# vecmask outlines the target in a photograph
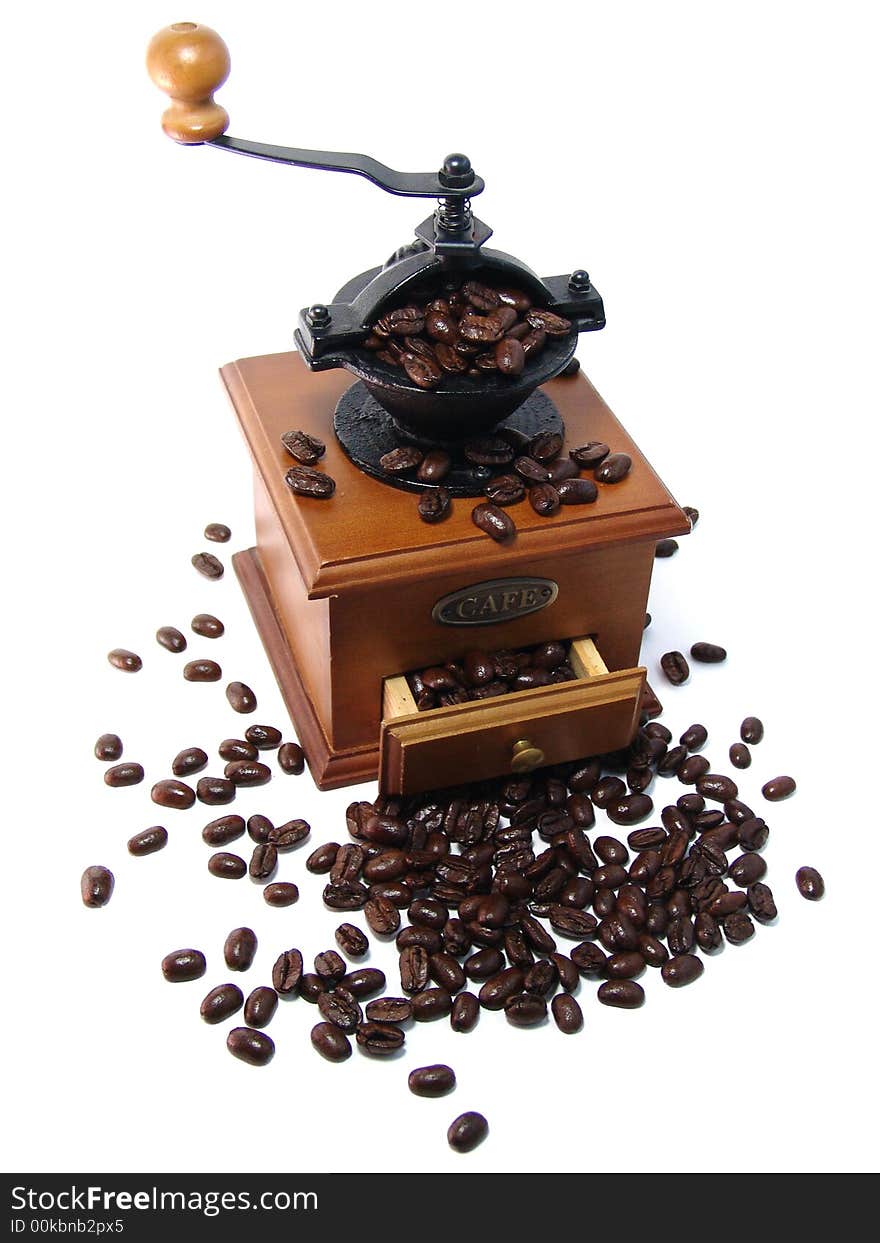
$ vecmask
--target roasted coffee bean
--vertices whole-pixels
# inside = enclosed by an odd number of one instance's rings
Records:
[[[655,546],[655,558],[667,558],[672,556],[678,551],[679,547],[678,541],[672,538],[666,538],[657,542]]]
[[[431,524],[438,523],[446,518],[451,511],[451,498],[449,493],[443,486],[429,491],[422,492],[418,501],[418,512],[422,521]]]
[[[205,1022],[213,1025],[224,1021],[241,1008],[244,1001],[242,990],[234,984],[228,983],[214,987],[203,999],[200,1008],[200,1015]]]
[[[330,872],[334,865],[340,847],[338,843],[330,842],[321,845],[312,852],[306,861],[306,869],[313,874],[321,875]]]
[[[285,475],[285,481],[292,491],[298,495],[320,499],[325,499],[331,497],[335,491],[336,484],[334,479],[324,472],[316,470],[311,467],[301,465],[290,468]]]
[[[453,956],[447,952],[441,951],[431,955],[429,959],[429,975],[440,987],[446,989],[451,995],[456,993],[465,985],[465,972]]]
[[[504,337],[494,346],[494,358],[498,371],[504,375],[515,376],[521,374],[525,367],[526,357],[522,343],[512,337]]]
[[[240,879],[247,873],[247,865],[241,857],[228,852],[219,851],[211,855],[208,861],[208,870],[215,877],[225,879]]]
[[[615,800],[606,807],[606,814],[613,823],[624,826],[636,824],[651,814],[654,805],[652,799],[644,793],[633,793]]]
[[[588,912],[553,903],[550,908],[549,918],[551,926],[556,932],[565,937],[580,941],[595,934],[598,923],[597,919]]]
[[[317,974],[313,973],[304,973],[301,978],[299,985],[299,996],[311,1004],[316,1004],[320,996],[327,991],[327,987]]]
[[[452,1008],[452,996],[447,989],[440,987],[423,989],[412,996],[412,1005],[413,1017],[416,1022],[429,1022],[448,1016]]]
[[[224,574],[224,566],[216,556],[207,552],[201,552],[196,554],[191,558],[191,562],[195,569],[206,578],[214,580],[222,578]]]
[[[657,937],[646,932],[639,937],[639,953],[647,967],[661,967],[669,958],[669,953],[666,948]]]
[[[645,961],[640,952],[633,950],[619,951],[609,956],[605,965],[605,973],[609,979],[631,979],[641,974],[645,968]]]
[[[113,874],[109,869],[102,865],[92,865],[85,869],[81,878],[81,895],[83,903],[88,908],[97,909],[103,907],[109,902],[113,892],[115,882]]]
[[[381,456],[378,463],[386,473],[394,475],[404,474],[415,469],[422,463],[424,455],[421,450],[411,445],[401,445]]]
[[[314,1026],[311,1031],[310,1037],[313,1048],[328,1061],[335,1062],[341,1062],[346,1060],[351,1056],[352,1050],[351,1044],[347,1036],[339,1027],[327,1022],[323,1022]]]
[[[461,992],[455,997],[450,1017],[450,1023],[453,1031],[464,1033],[471,1031],[478,1021],[480,1008],[478,998],[470,992]]]
[[[167,830],[161,826],[153,826],[136,834],[129,839],[127,845],[128,852],[133,856],[142,857],[156,852],[164,848],[168,840]]]
[[[551,336],[564,336],[570,331],[572,326],[571,321],[550,311],[536,308],[532,308],[525,313],[525,320],[534,328],[542,330]]]
[[[601,949],[593,943],[586,942],[572,949],[570,957],[580,974],[589,979],[597,979],[603,977],[607,959]]]
[[[151,798],[153,802],[166,808],[187,809],[193,806],[196,797],[194,791],[181,781],[174,779],[164,779],[153,785],[151,792]]]
[[[591,795],[592,803],[601,808],[607,808],[610,804],[626,795],[626,788],[624,782],[618,777],[611,775],[605,775],[595,785]]]
[[[749,885],[747,892],[749,908],[753,916],[761,923],[768,923],[775,919],[778,914],[771,888],[759,881]],[[758,856],[749,856],[755,858]]]
[[[222,676],[222,670],[219,664],[212,660],[195,660],[188,662],[184,667],[183,672],[184,680],[200,683],[219,681]]]
[[[356,1034],[357,1044],[364,1052],[374,1056],[386,1056],[393,1055],[403,1046],[405,1039],[404,1033],[397,1027],[391,1024],[369,1021],[359,1025]]]
[[[277,748],[282,740],[282,732],[272,725],[252,724],[245,731],[245,738],[249,744],[258,750],[269,750]],[[255,758],[252,756],[240,758]]]
[[[292,995],[298,991],[303,975],[303,960],[301,952],[294,948],[281,953],[275,963],[272,970],[272,983],[275,991],[282,995]]]
[[[415,335],[423,330],[424,324],[424,315],[420,308],[413,306],[406,306],[385,313],[374,326],[374,331],[384,336],[402,336]]]
[[[464,966],[464,972],[468,978],[477,981],[484,981],[495,975],[504,968],[504,958],[501,952],[493,947],[486,947],[476,952],[466,959]]]
[[[489,501],[497,506],[505,506],[515,504],[523,500],[526,494],[525,486],[521,478],[514,474],[506,474],[490,479],[484,486],[484,491]]]
[[[472,521],[481,531],[497,542],[503,542],[513,538],[516,533],[516,528],[514,522],[505,511],[496,505],[488,503],[481,503],[474,507],[472,514]]]
[[[257,704],[256,696],[249,686],[239,681],[233,681],[226,686],[226,698],[233,710],[242,714],[248,714],[256,710]]]
[[[297,902],[299,897],[298,887],[293,882],[274,882],[265,886],[263,890],[263,897],[265,902],[272,907],[287,907]]]
[[[275,1048],[274,1043],[270,1037],[264,1033],[248,1027],[239,1027],[231,1030],[227,1037],[227,1047],[230,1053],[237,1058],[253,1066],[265,1066],[274,1056]]]
[[[549,959],[540,959],[528,969],[525,975],[524,986],[524,992],[540,996],[546,996],[555,991],[558,981],[558,971],[554,963]]]
[[[433,345],[436,360],[442,371],[451,374],[460,374],[468,370],[468,360],[456,347],[444,342],[437,342]]]
[[[361,909],[367,900],[367,891],[364,886],[355,882],[331,883],[325,887],[322,897],[326,906],[333,910],[346,911]]]
[[[403,1023],[412,1020],[412,1006],[409,999],[401,997],[383,997],[367,1003],[365,1012],[368,1020],[385,1023]]]
[[[644,989],[636,981],[625,979],[623,980],[609,980],[599,986],[597,993],[598,1000],[604,1005],[617,1008],[630,1009],[639,1008],[644,1003],[645,997]]]
[[[361,1008],[354,996],[345,988],[339,987],[330,992],[325,992],[320,995],[317,1000],[318,1009],[324,1019],[348,1034],[353,1034],[363,1019]]]
[[[793,794],[797,788],[795,780],[789,776],[778,776],[766,782],[762,787],[762,794],[766,800],[774,802],[783,800]]]
[[[212,614],[196,614],[192,619],[191,626],[194,633],[207,638],[220,638],[226,631],[223,623]]]
[[[546,517],[551,516],[558,511],[560,504],[559,495],[551,483],[540,483],[531,487],[528,492],[528,499],[533,509],[539,516]]]
[[[541,463],[548,464],[561,454],[563,446],[563,438],[560,433],[549,431],[545,431],[536,435],[529,443],[528,456]]]
[[[326,446],[322,440],[300,429],[285,432],[281,437],[281,441],[286,451],[302,465],[312,466],[326,453]]]
[[[123,744],[118,735],[110,733],[100,735],[95,744],[94,751],[96,758],[102,761],[116,761],[120,759],[123,753]]]
[[[708,738],[708,733],[705,727],[701,724],[693,724],[686,730],[682,734],[679,740],[680,744],[685,746],[689,752],[699,751],[705,744]]]
[[[632,465],[631,457],[624,453],[611,453],[602,460],[594,470],[594,478],[599,482],[607,484],[618,483],[628,475]]]
[[[721,931],[717,922],[707,911],[699,911],[695,918],[695,937],[697,945],[706,953],[720,948],[722,941]]]
[[[680,765],[677,776],[682,784],[688,785],[695,784],[710,771],[710,765],[708,759],[701,755],[691,755]]]
[[[483,1008],[493,1010],[501,1010],[508,999],[521,991],[523,987],[525,978],[523,971],[517,967],[510,967],[499,972],[484,983],[479,993],[479,1003]]]
[[[115,765],[107,769],[104,773],[104,783],[112,788],[122,788],[138,784],[144,780],[144,768],[138,763],[127,761]]]
[[[661,776],[675,776],[688,757],[687,747],[680,745],[668,750],[657,763],[657,773]]]
[[[345,962],[335,950],[326,950],[315,956],[314,963],[315,971],[323,980],[338,983],[346,973],[347,968]]]
[[[742,722],[740,728],[740,737],[744,743],[756,745],[763,739],[764,733],[764,727],[762,722],[759,718],[752,716],[748,716]]]
[[[744,888],[752,885],[756,882],[761,880],[766,873],[767,867],[766,863],[760,854],[752,852],[743,855],[730,864],[729,875],[735,884]]]
[[[754,926],[749,916],[741,909],[726,916],[721,922],[724,934],[729,943],[735,945],[743,944],[754,935]]]
[[[271,778],[271,770],[264,764],[258,761],[244,760],[235,760],[230,762],[225,766],[224,775],[235,787],[250,787],[266,784]]]
[[[260,881],[269,880],[277,870],[277,850],[273,845],[265,843],[256,845],[252,854],[248,869],[251,878]]]
[[[597,499],[598,489],[593,481],[581,478],[569,478],[564,480],[557,485],[557,492],[559,500],[562,505],[576,505],[593,503]]]
[[[245,971],[251,966],[257,947],[257,938],[253,930],[247,927],[238,927],[229,933],[224,944],[224,959],[228,969],[236,971]]]
[[[457,1152],[464,1153],[472,1151],[485,1139],[489,1131],[488,1122],[482,1114],[473,1111],[459,1115],[450,1125],[447,1131],[447,1140],[450,1147]]]
[[[276,849],[280,853],[288,853],[309,836],[311,831],[310,825],[306,821],[297,819],[289,821],[284,824],[271,829],[269,833],[268,840]]]
[[[386,897],[370,898],[364,905],[364,915],[371,930],[377,935],[390,935],[397,931],[400,925],[400,916],[397,907]]]
[[[595,469],[610,453],[610,447],[602,442],[590,441],[580,447],[570,450],[570,457],[581,467],[588,469]]]
[[[547,1015],[547,1004],[542,996],[524,992],[509,998],[504,1005],[505,1016],[512,1025],[520,1027],[528,1027],[535,1026],[545,1020]]]
[[[549,481],[559,490],[559,485],[578,478],[579,472],[578,464],[571,458],[560,458],[547,464],[550,477]],[[563,503],[583,503],[583,501],[576,502],[572,498],[575,492],[568,492],[568,499]],[[584,493],[584,501],[588,500],[586,493]]]
[[[182,750],[177,754],[172,762],[172,772],[179,777],[189,776],[203,770],[208,764],[208,755],[201,748],[193,747]]]
[[[428,951],[421,945],[411,944],[405,946],[400,954],[399,963],[401,986],[404,992],[411,995],[417,993],[425,987],[428,979],[429,957]]]
[[[757,817],[753,817],[738,824],[736,840],[745,851],[761,851],[769,838],[769,829],[763,819]]]
[[[335,939],[343,953],[352,958],[363,957],[369,950],[369,941],[365,934],[353,924],[343,923],[335,930]]]
[[[583,1016],[581,1008],[576,999],[566,992],[556,994],[551,1003],[552,1015],[559,1030],[564,1034],[573,1034],[581,1030],[583,1026]]]
[[[812,901],[820,900],[824,896],[825,890],[824,880],[818,870],[809,866],[803,866],[796,872],[796,885],[801,896]]]
[[[386,976],[380,969],[364,967],[346,973],[339,982],[354,996],[358,998],[366,997],[381,991],[386,987]]]
[[[474,465],[492,467],[504,466],[512,462],[516,453],[507,441],[497,436],[494,436],[468,442],[464,448],[464,457]]]
[[[636,830],[628,835],[627,842],[631,849],[639,852],[660,846],[665,842],[667,834],[664,829],[658,827]]]
[[[204,530],[204,537],[210,541],[224,543],[229,541],[231,537],[231,530],[227,525],[220,523],[209,523]]]
[[[411,1092],[415,1095],[432,1098],[444,1096],[453,1090],[456,1085],[456,1077],[454,1072],[449,1066],[442,1064],[436,1064],[415,1069],[408,1075],[408,1085]]]
[[[207,776],[199,779],[196,788],[196,794],[199,800],[205,804],[211,806],[225,805],[235,800],[236,792],[236,787],[227,777],[213,777]]]
[[[246,1023],[253,1028],[264,1028],[272,1020],[278,1005],[278,995],[274,988],[266,986],[260,986],[252,991],[245,1002],[243,1016]]]
[[[683,506],[682,509],[688,518],[692,531],[699,521],[699,512],[696,508],[689,506]]]
[[[172,626],[162,626],[156,632],[156,639],[160,646],[173,653],[179,653],[185,650],[187,646],[187,642],[186,638],[181,631]]]
[[[754,813],[751,808],[738,799],[733,799],[728,801],[724,805],[724,812],[728,820],[736,825],[740,825],[747,820],[754,818]]]
[[[747,768],[751,765],[752,759],[749,749],[744,743],[733,743],[729,749],[729,756],[731,764],[738,769],[742,770]]]
[[[688,680],[690,673],[687,661],[681,652],[671,651],[661,655],[660,665],[663,672],[670,683],[676,686],[681,685]]]
[[[182,949],[168,954],[162,959],[161,967],[164,978],[169,982],[188,982],[202,977],[206,970],[206,960],[204,955],[201,951],[194,949]]]
[[[287,775],[299,775],[303,773],[305,766],[305,755],[301,746],[294,742],[285,742],[279,747],[277,756],[279,766]]]
[[[420,482],[435,484],[443,480],[448,474],[451,468],[452,460],[448,452],[438,447],[427,452],[418,466],[416,477]]]
[[[514,462],[514,471],[530,484],[545,483],[549,482],[549,472],[546,465],[525,455],[516,458]]]
[[[258,750],[253,744],[246,740],[230,738],[223,741],[218,748],[218,755],[226,761],[241,760],[255,760],[258,755]]]
[[[672,988],[677,988],[685,986],[693,982],[702,975],[704,968],[703,962],[697,956],[687,953],[670,959],[661,966],[661,975],[665,983]]]
[[[270,837],[274,830],[274,826],[271,820],[267,817],[261,814],[254,814],[248,818],[247,825],[248,834],[256,844],[269,843]]]
[[[108,654],[108,661],[115,668],[121,671],[130,672],[137,672],[141,670],[142,666],[142,660],[140,656],[133,652],[126,649],[117,648],[111,650]]]
[[[698,778],[696,784],[697,792],[704,798],[719,802],[726,802],[732,799],[737,799],[738,789],[735,782],[730,778],[723,775],[709,772]]]
[[[713,643],[700,641],[693,644],[690,649],[691,657],[701,663],[720,663],[726,660],[727,656],[726,650],[722,647]]]

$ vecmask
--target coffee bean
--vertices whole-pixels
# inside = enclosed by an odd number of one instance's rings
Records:
[[[683,954],[667,960],[660,968],[662,978],[666,984],[673,988],[683,987],[693,982],[703,974],[704,966],[700,958],[692,954]]]
[[[256,696],[249,686],[239,681],[231,681],[226,688],[226,698],[233,710],[242,714],[248,714],[256,710],[257,704]]]
[[[311,1031],[310,1037],[313,1048],[328,1061],[335,1062],[341,1062],[346,1060],[351,1056],[352,1050],[351,1044],[345,1033],[336,1025],[325,1021],[314,1026]]]
[[[135,857],[142,857],[156,852],[164,848],[168,840],[167,830],[161,826],[153,826],[136,834],[129,839],[127,845],[128,852]]]
[[[188,982],[202,977],[206,970],[206,960],[204,955],[201,951],[194,949],[182,949],[168,954],[162,959],[161,967],[164,978],[169,982]]]
[[[160,646],[173,653],[179,653],[185,650],[187,646],[187,642],[186,638],[181,631],[172,626],[162,626],[156,632],[156,639]]]
[[[523,971],[517,967],[510,967],[499,972],[486,981],[479,993],[479,1003],[483,1008],[493,1010],[501,1010],[508,999],[521,991],[523,987],[525,978]]]
[[[549,471],[546,465],[525,455],[517,458],[514,463],[514,469],[517,474],[529,483],[545,483],[549,481]]]
[[[362,909],[368,897],[366,888],[362,885],[352,882],[341,882],[326,886],[322,894],[322,898],[326,906],[333,910],[344,911]]]
[[[548,464],[560,455],[563,447],[563,438],[560,433],[549,431],[539,433],[530,441],[528,449],[528,456],[541,463]]]
[[[144,780],[144,768],[138,763],[127,761],[115,765],[105,770],[104,775],[104,783],[112,788],[122,788],[138,784]]]
[[[464,1153],[470,1152],[480,1144],[486,1137],[489,1131],[488,1122],[482,1114],[471,1111],[460,1115],[451,1123],[447,1131],[447,1140],[450,1147],[457,1152]]]
[[[221,758],[227,761],[240,760],[255,760],[258,755],[258,750],[253,744],[243,739],[230,738],[223,741],[218,748],[218,753]]]
[[[364,905],[364,915],[371,930],[377,935],[389,935],[397,931],[400,925],[400,915],[393,903],[386,898],[370,899]]]
[[[594,503],[598,495],[598,489],[592,480],[580,478],[569,478],[564,480],[557,485],[557,494],[562,505],[576,505]]]
[[[339,848],[339,843],[330,842],[322,845],[312,852],[306,861],[306,869],[311,873],[320,875],[330,872],[333,867]]]
[[[597,979],[603,977],[607,960],[605,955],[599,947],[589,942],[586,942],[573,948],[570,955],[572,961],[581,975],[589,979]]]
[[[525,485],[520,477],[514,474],[506,474],[490,479],[484,486],[484,491],[489,501],[497,506],[505,506],[515,504],[523,500],[526,493]]]
[[[679,549],[679,544],[674,538],[667,538],[657,542],[655,546],[655,558],[668,558],[674,555]]]
[[[210,846],[217,847],[225,845],[241,837],[245,830],[245,821],[241,816],[229,815],[211,821],[205,825],[202,831],[203,841]]]
[[[299,897],[299,890],[293,882],[274,882],[265,886],[263,890],[263,897],[266,903],[273,907],[287,907],[297,902]]]
[[[729,943],[735,945],[743,944],[754,935],[754,926],[748,915],[742,910],[738,910],[727,915],[721,922],[724,934]]]
[[[626,979],[624,980],[610,980],[600,985],[597,994],[598,999],[602,1004],[613,1007],[627,1009],[633,1009],[641,1007],[645,999],[644,989],[635,981]]]
[[[564,336],[570,331],[572,326],[571,321],[548,310],[533,308],[526,312],[525,317],[527,322],[534,328],[540,328],[551,336]]]
[[[690,752],[699,751],[705,744],[708,738],[708,732],[703,724],[692,724],[688,729],[683,732],[679,740],[680,744],[685,745]]]
[[[539,516],[546,517],[551,516],[558,511],[560,504],[560,498],[555,488],[550,483],[540,483],[531,487],[528,492],[528,498],[533,509]]]
[[[412,1000],[413,1019],[417,1022],[431,1022],[449,1015],[452,1008],[452,995],[444,988],[426,988],[413,995]]]
[[[86,868],[81,877],[81,892],[82,900],[85,906],[94,909],[101,908],[109,902],[112,895],[115,883],[113,873],[103,865],[93,865]]]
[[[547,1015],[547,1004],[543,997],[530,993],[523,992],[515,995],[507,1000],[504,1004],[504,1009],[506,1020],[514,1026],[523,1027],[536,1026],[545,1020]]]
[[[386,473],[394,475],[401,475],[413,470],[421,464],[424,456],[422,451],[411,445],[402,445],[380,456],[379,464]]]
[[[368,1020],[384,1023],[403,1023],[412,1019],[412,1008],[411,1003],[407,998],[397,997],[384,997],[372,1001],[367,1004],[365,1011]]]
[[[315,956],[314,963],[315,971],[323,980],[338,983],[343,977],[347,970],[345,962],[335,950],[326,950]]]
[[[548,464],[549,481],[559,489],[559,485],[578,478],[579,474],[578,464],[571,458],[564,458],[560,457]],[[570,499],[565,503],[576,503]],[[584,497],[588,499],[585,492]],[[598,495],[598,489],[595,494]]]
[[[365,1052],[373,1056],[389,1056],[394,1054],[403,1046],[405,1039],[404,1033],[397,1027],[391,1024],[371,1021],[367,1021],[359,1025],[356,1034],[357,1045]]]
[[[123,743],[117,734],[107,733],[100,736],[95,743],[94,752],[96,758],[102,761],[115,761],[120,759],[123,753]]]
[[[269,843],[271,834],[274,832],[275,827],[272,821],[264,815],[258,813],[249,817],[247,823],[248,834],[255,843]]]
[[[264,1033],[248,1027],[238,1027],[231,1030],[227,1037],[227,1048],[233,1056],[253,1066],[264,1066],[273,1058],[275,1050],[275,1045],[271,1038]]]
[[[225,633],[224,623],[213,615],[201,613],[194,616],[191,622],[191,627],[194,633],[207,638],[219,638]]]
[[[449,1066],[442,1064],[436,1064],[415,1069],[408,1075],[408,1085],[411,1092],[418,1096],[433,1098],[444,1096],[453,1090],[456,1085],[456,1077],[454,1072]]]
[[[696,508],[689,506],[683,506],[682,508],[689,521],[692,531],[699,521],[699,512]]]
[[[182,750],[177,754],[172,762],[172,772],[179,777],[189,776],[203,770],[208,765],[208,755],[201,748],[193,747]]]
[[[247,865],[241,857],[231,853],[222,851],[212,854],[208,862],[208,870],[215,877],[225,879],[240,879],[247,873]]]
[[[751,851],[760,851],[767,842],[769,835],[769,830],[765,822],[760,817],[753,817],[741,822],[737,827],[737,841],[744,850]]]
[[[736,859],[729,867],[729,877],[737,885],[744,888],[752,885],[763,878],[767,870],[767,865],[763,858],[757,853],[747,853]]]
[[[753,916],[761,923],[770,923],[776,918],[778,913],[771,888],[759,881],[749,885],[747,892],[749,908]],[[758,858],[754,855],[750,858]]]
[[[285,432],[281,437],[282,444],[287,452],[302,465],[312,466],[326,453],[326,446],[320,439],[300,429]]]
[[[451,511],[451,500],[450,495],[446,489],[439,487],[430,491],[421,492],[418,502],[418,512],[422,521],[431,524],[439,523],[445,519]]]
[[[317,1003],[319,1011],[324,1019],[334,1025],[347,1034],[354,1034],[363,1017],[361,1008],[354,996],[346,988],[340,987],[323,993],[318,998]]]
[[[256,750],[269,750],[277,748],[282,740],[282,732],[272,725],[251,724],[245,731],[245,740],[255,750],[253,755],[238,757],[231,756],[227,758],[256,758]]]
[[[599,482],[607,484],[618,483],[628,475],[632,465],[632,459],[625,453],[611,453],[603,459],[594,470],[594,478]]]
[[[455,997],[450,1018],[450,1023],[453,1031],[461,1033],[471,1032],[479,1018],[479,1002],[476,996],[469,992],[461,992]]]
[[[764,727],[762,722],[759,718],[752,716],[748,716],[742,722],[740,728],[740,737],[744,743],[756,745],[763,739],[764,733]]]
[[[225,766],[224,775],[235,787],[251,787],[266,784],[271,778],[272,774],[268,766],[258,761],[253,760],[235,760],[230,762]]]
[[[356,998],[363,998],[382,991],[386,985],[386,978],[384,972],[376,968],[367,967],[354,970],[343,975],[340,983],[350,991]]]
[[[200,1008],[200,1015],[205,1022],[213,1025],[224,1021],[241,1008],[244,1000],[243,993],[235,984],[227,983],[216,987],[210,990],[201,1003]]]
[[[651,797],[643,793],[633,793],[615,800],[606,807],[606,814],[613,823],[624,826],[635,824],[648,817],[653,810],[654,805]]]
[[[497,542],[503,542],[512,538],[516,533],[516,527],[509,515],[502,509],[493,504],[484,503],[476,505],[472,512],[472,521],[481,531]]]
[[[306,821],[297,819],[289,821],[270,830],[268,841],[276,848],[279,853],[288,853],[309,836],[311,831],[310,825]]]
[[[565,1034],[574,1034],[583,1028],[583,1017],[581,1008],[576,999],[567,992],[556,994],[551,1003],[551,1009],[554,1020],[559,1030]]]
[[[732,765],[738,769],[745,769],[749,767],[752,761],[751,754],[748,747],[742,743],[733,743],[729,749],[729,757]]]
[[[820,873],[813,867],[805,866],[798,869],[796,876],[796,882],[798,890],[802,897],[812,901],[820,900],[824,896],[825,890],[824,880]]]
[[[196,797],[194,792],[187,784],[175,779],[164,779],[153,785],[151,792],[151,798],[153,802],[166,808],[187,809],[193,806]]]
[[[211,806],[225,805],[235,800],[236,788],[227,777],[213,777],[207,776],[199,779],[196,788],[196,793],[199,800],[205,804]]]
[[[141,670],[142,666],[142,660],[139,655],[126,649],[117,648],[111,650],[108,654],[108,661],[116,669],[127,672],[137,672]]]
[[[738,794],[738,788],[735,782],[730,778],[720,774],[708,772],[698,778],[696,784],[697,792],[704,798],[719,802],[726,802],[732,799],[736,799]]]
[[[196,660],[188,662],[184,667],[183,674],[185,680],[198,683],[217,682],[222,676],[222,670],[219,664],[212,660]]]
[[[210,541],[224,543],[229,541],[231,537],[231,530],[227,525],[220,523],[209,523],[204,530],[204,537]]]
[[[438,447],[427,452],[418,467],[416,474],[417,479],[421,482],[434,484],[438,483],[447,476],[451,468],[452,460],[448,452]]]
[[[278,751],[278,762],[283,772],[289,775],[298,775],[303,773],[305,765],[305,757],[302,747],[294,742],[286,742],[281,745]]]
[[[591,441],[580,447],[570,450],[570,457],[580,466],[586,469],[595,469],[610,453],[610,447],[602,442]]]
[[[253,930],[247,927],[238,927],[229,933],[224,944],[224,960],[228,969],[236,971],[245,971],[251,966],[257,947],[257,938]]]
[[[272,844],[264,843],[255,846],[248,868],[249,875],[252,879],[260,881],[271,879],[277,869],[277,850]]]
[[[313,973],[304,973],[299,984],[299,994],[303,999],[311,1004],[316,1004],[320,996],[327,991],[327,987],[317,974]]]
[[[299,990],[303,974],[303,960],[301,952],[294,948],[283,952],[277,959],[272,970],[272,983],[275,990],[281,995],[293,995]]]
[[[783,800],[793,794],[797,788],[795,780],[789,776],[781,776],[771,779],[762,786],[762,793],[765,799],[774,802]]]
[[[726,660],[727,656],[726,649],[716,644],[707,642],[695,642],[690,649],[690,653],[693,659],[703,663],[720,663]]]
[[[494,360],[498,370],[504,375],[515,376],[520,375],[524,369],[526,361],[526,356],[522,342],[510,337],[503,337],[494,347]]]
[[[301,465],[290,468],[285,475],[285,481],[292,491],[299,496],[309,497],[317,499],[325,499],[331,497],[335,491],[335,480],[327,474],[307,466]]]
[[[464,455],[467,461],[475,465],[494,467],[507,465],[514,459],[515,451],[507,441],[497,436],[493,436],[468,442],[464,447]]]
[[[194,555],[191,559],[191,563],[198,572],[208,579],[217,580],[224,576],[224,566],[216,556],[207,552],[201,552]]]
[[[670,683],[676,686],[681,685],[688,680],[690,673],[688,662],[681,652],[671,651],[662,655],[660,661],[661,668]]]

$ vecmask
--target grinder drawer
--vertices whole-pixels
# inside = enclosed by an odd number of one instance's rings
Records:
[[[383,793],[405,794],[517,772],[594,755],[628,745],[635,730],[646,673],[643,667],[610,673],[590,637],[572,640],[569,659],[577,675],[575,680],[462,704],[418,711],[405,675],[390,677],[383,683],[383,718],[381,730],[379,785]]]

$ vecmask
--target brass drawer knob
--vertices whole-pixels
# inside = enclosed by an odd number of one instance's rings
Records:
[[[514,743],[512,751],[511,764],[511,770],[516,773],[529,772],[543,764],[545,759],[544,752],[529,741],[524,739]]]

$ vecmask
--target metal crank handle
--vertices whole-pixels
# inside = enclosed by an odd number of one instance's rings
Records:
[[[230,70],[230,55],[222,38],[212,28],[192,22],[177,22],[161,30],[151,39],[147,53],[147,70],[154,84],[172,99],[162,118],[163,132],[182,145],[209,144],[220,149],[255,158],[302,167],[361,175],[390,194],[416,198],[472,198],[484,190],[484,180],[475,174],[467,157],[458,153],[447,156],[442,168],[436,173],[407,173],[394,170],[368,155],[278,146],[226,136],[229,120],[227,111],[214,101],[213,94],[226,80]]]

